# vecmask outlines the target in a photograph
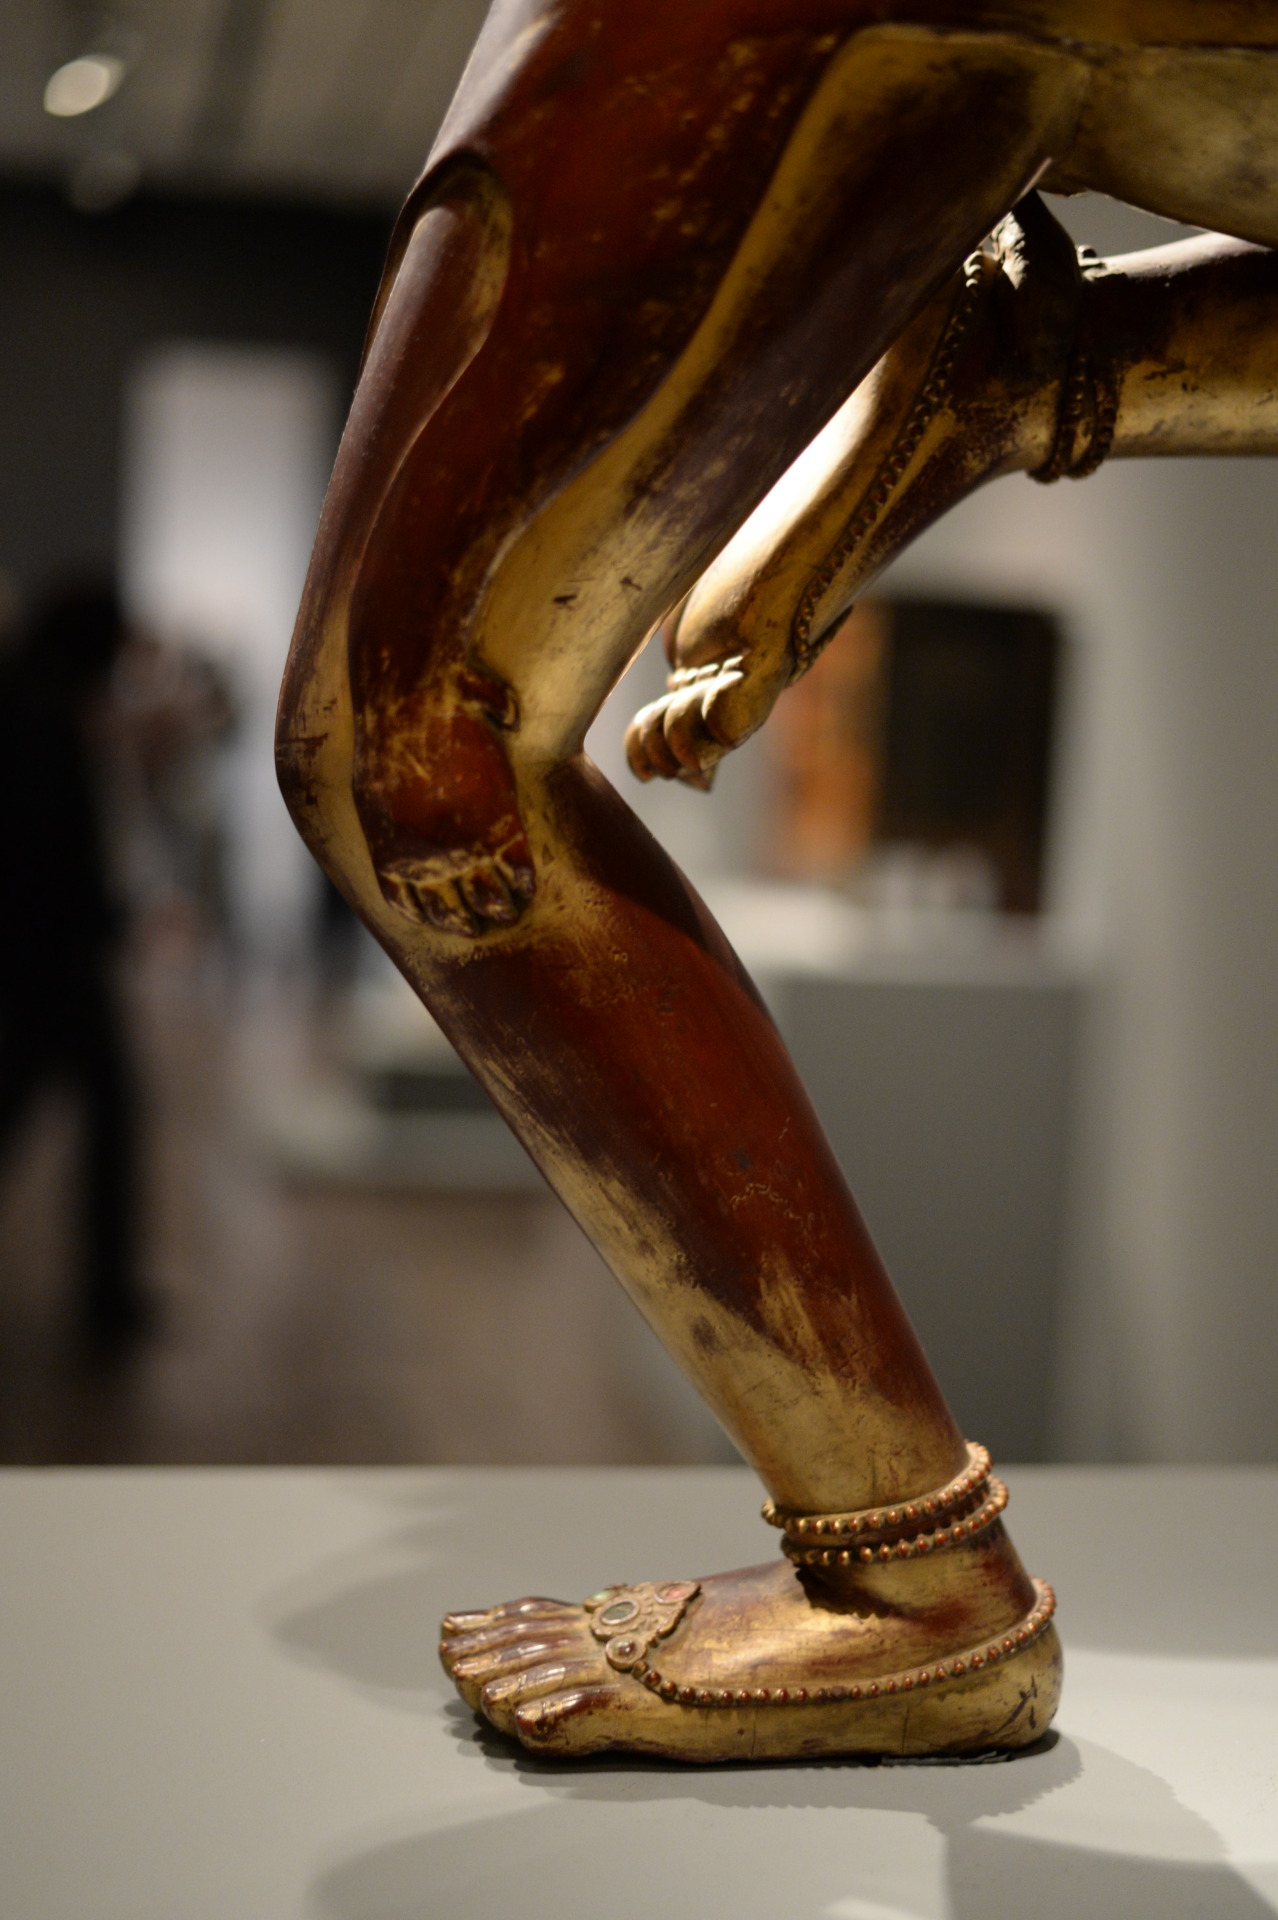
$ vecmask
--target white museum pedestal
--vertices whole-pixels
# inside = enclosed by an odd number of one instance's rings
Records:
[[[1278,1471],[1026,1468],[1010,1473],[1012,1529],[1029,1566],[1057,1584],[1068,1667],[1058,1737],[1050,1749],[1007,1764],[679,1769],[617,1761],[546,1765],[479,1730],[435,1662],[436,1623],[442,1611],[537,1591],[577,1597],[615,1580],[695,1574],[770,1557],[774,1539],[757,1519],[758,1485],[742,1468],[681,1470],[10,1470],[0,1475],[0,1747],[3,1783],[0,1910],[11,1920],[624,1920],[661,1914],[787,1920],[1264,1920],[1278,1905]]]

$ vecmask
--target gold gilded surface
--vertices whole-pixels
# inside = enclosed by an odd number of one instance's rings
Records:
[[[968,1752],[1029,1746],[1046,1731],[1059,1697],[1061,1663],[1051,1588],[1022,1578],[1010,1592],[1001,1540],[970,1522],[955,1521],[926,1563],[874,1559],[831,1571],[771,1564],[701,1579],[608,1588],[579,1606],[535,1598],[445,1619],[440,1658],[466,1700],[498,1727],[547,1753],[599,1751],[618,1746],[689,1760],[886,1753]],[[965,1510],[988,1465],[952,1503]]]
[[[289,808],[317,858],[415,987],[664,1343],[762,1477],[785,1548],[770,1565],[612,1590],[584,1605],[534,1599],[449,1618],[442,1656],[467,1701],[534,1751],[633,1749],[684,1761],[871,1752],[930,1754],[1032,1745],[1053,1714],[1061,1677],[1050,1590],[1026,1576],[1002,1522],[1007,1492],[957,1429],[772,1023],[705,906],[580,751],[590,720],[651,627],[661,624],[672,668],[666,694],[635,718],[627,742],[634,772],[702,786],[835,634],[853,601],[916,534],[997,474],[1073,484],[1112,458],[1278,450],[1278,8],[1237,0],[647,0],[530,0],[495,9],[396,237],[322,520],[281,702],[278,761]],[[1075,249],[1033,190],[1102,191],[1213,232],[1149,254],[1099,261]]]
[[[1109,458],[1278,452],[1278,273],[1271,250],[1215,234],[1111,261],[1082,259],[1036,196],[1029,196],[922,311],[706,570],[666,627],[672,667],[668,692],[636,717],[628,739],[631,764],[641,778],[676,776],[703,785],[723,755],[758,730],[783,690],[830,640],[856,600],[906,545],[961,499],[993,478],[1019,470],[1040,479],[1083,478]],[[1266,68],[1278,113],[1278,71]],[[1278,182],[1278,140],[1271,177]]]

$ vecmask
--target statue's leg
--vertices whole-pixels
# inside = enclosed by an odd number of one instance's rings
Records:
[[[1100,451],[1109,457],[1278,454],[1278,252],[1210,232],[1184,242],[1101,261],[1087,282],[1083,351],[1090,357],[1089,378],[1112,408],[1111,439]],[[1086,430],[1080,436],[1080,452],[1086,452]]]
[[[508,744],[540,883],[517,926],[479,942],[408,921],[382,900],[366,854],[357,862],[352,798],[327,810],[327,828],[347,850],[341,878],[675,1357],[793,1520],[788,1545],[801,1559],[700,1579],[699,1590],[613,1594],[593,1609],[536,1601],[450,1621],[445,1659],[467,1699],[530,1746],[561,1752],[623,1746],[694,1759],[881,1750],[924,1752],[1032,1742],[1051,1718],[1058,1686],[1058,1651],[1040,1602],[999,1522],[999,1489],[972,1463],[885,1275],[780,1039],[747,978],[689,885],[584,757],[549,767],[522,764],[517,733]],[[807,1535],[796,1516],[879,1507],[880,1517],[854,1534]],[[675,1579],[703,1568],[654,1568]]]
[[[627,1593],[587,1606],[529,1602],[451,1621],[444,1656],[466,1698],[531,1746],[559,1751],[625,1746],[689,1758],[1021,1746],[1043,1731],[1057,1698],[1059,1656],[1044,1592],[1027,1578],[999,1521],[1002,1491],[956,1429],[778,1036],[747,977],[691,888],[580,752],[587,725],[642,636],[876,356],[1038,170],[1059,78],[1017,49],[973,47],[974,80],[954,71],[952,46],[912,37],[853,48],[817,92],[688,345],[624,426],[605,439],[584,407],[569,453],[525,424],[559,387],[546,378],[523,400],[498,384],[537,372],[521,332],[551,309],[551,293],[517,277],[555,270],[563,250],[512,246],[509,210],[494,176],[468,160],[419,214],[383,308],[330,493],[282,705],[281,770],[291,807],[311,847],[412,982],[670,1350],[767,1483],[790,1556],[764,1567]],[[945,184],[911,161],[926,117],[948,161]],[[980,116],[992,149],[972,145],[971,91],[986,76],[999,109]],[[576,310],[567,310],[558,351],[570,367]],[[828,284],[856,292],[851,319]],[[536,494],[553,453],[558,479]]]
[[[656,1567],[656,1575],[701,1577],[678,1631],[654,1644],[656,1627],[680,1614],[684,1592],[616,1594],[594,1609],[535,1601],[448,1622],[445,1661],[468,1701],[534,1748],[581,1751],[620,1745],[688,1759],[1025,1745],[1043,1731],[1056,1704],[1058,1653],[1040,1602],[998,1520],[1000,1492],[972,1462],[888,1281],[781,1041],[740,966],[691,888],[584,757],[544,770],[523,767],[511,745],[540,884],[523,918],[510,932],[471,946],[430,927],[411,934],[383,907],[373,923],[680,1365],[708,1400],[782,1508],[797,1516],[880,1507],[880,1517],[858,1533],[786,1536],[803,1570],[785,1561],[709,1578],[701,1567]],[[958,1489],[929,1512],[923,1500],[959,1479]],[[366,913],[374,894],[370,873],[358,890]]]
[[[720,758],[758,729],[782,690],[822,650],[856,599],[903,548],[961,499],[992,478],[1019,470],[1045,481],[1089,475],[1108,457],[1278,452],[1278,252],[1214,234],[1107,261],[1082,253],[1033,195],[913,322],[725,548],[666,627],[672,670],[668,691],[635,718],[627,743],[635,773],[705,783]]]

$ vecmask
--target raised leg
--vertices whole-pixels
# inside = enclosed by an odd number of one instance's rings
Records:
[[[445,1656],[467,1698],[531,1745],[557,1749],[638,1746],[680,1757],[1025,1744],[1051,1717],[1058,1658],[1044,1594],[1027,1579],[1001,1526],[997,1488],[972,1461],[896,1299],[784,1049],[751,984],[694,892],[579,751],[587,725],[637,644],[920,305],[1033,178],[1073,97],[1074,68],[991,39],[956,76],[952,42],[872,32],[844,45],[795,34],[783,67],[754,80],[777,109],[740,136],[701,85],[678,136],[738,166],[721,191],[717,275],[650,199],[618,209],[611,177],[591,218],[521,243],[524,148],[509,129],[456,129],[473,159],[441,162],[414,201],[330,493],[281,709],[281,773],[296,819],[322,862],[407,974],[627,1289],[765,1480],[791,1555],[768,1567],[565,1607],[539,1602],[453,1620]],[[626,251],[673,233],[660,285],[684,285],[659,352],[633,334]],[[612,323],[592,348],[585,285],[611,289]],[[944,183],[907,161],[921,138],[954,156]],[[562,164],[535,91],[537,167]],[[566,91],[578,148],[593,97]],[[774,141],[770,175],[756,169],[760,122]],[[561,183],[538,177],[536,205],[554,207]],[[588,238],[589,276],[572,258]],[[990,145],[971,141],[974,110]]]
[[[669,690],[634,719],[627,743],[634,772],[706,786],[719,759],[759,728],[783,689],[807,667],[837,630],[854,601],[906,545],[967,494],[998,475],[1022,470],[1043,481],[1087,477],[1107,458],[1278,452],[1278,252],[1214,234],[1109,261],[1081,254],[1036,196],[1030,196],[899,337],[855,393],[745,523],[667,624]]]

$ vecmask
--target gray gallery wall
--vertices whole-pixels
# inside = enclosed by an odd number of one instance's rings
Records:
[[[106,215],[78,215],[54,190],[11,184],[0,188],[0,568],[23,594],[65,570],[112,565],[117,541],[123,395],[131,368],[147,349],[165,341],[188,339],[302,347],[330,356],[345,388],[352,383],[389,228],[383,218],[283,206],[142,196]]]
[[[1272,461],[1117,462],[1083,487],[1046,491],[1019,479],[999,483],[958,511],[900,567],[912,587],[1035,595],[1063,611],[1075,640],[1070,729],[1062,766],[1052,933],[1088,981],[1071,1173],[1071,1248],[1057,1377],[1056,1451],[1065,1457],[1182,1460],[1278,1459],[1278,1414],[1272,1382],[1278,1343],[1278,1020],[1278,663],[1273,610],[1278,597],[1278,466]]]

